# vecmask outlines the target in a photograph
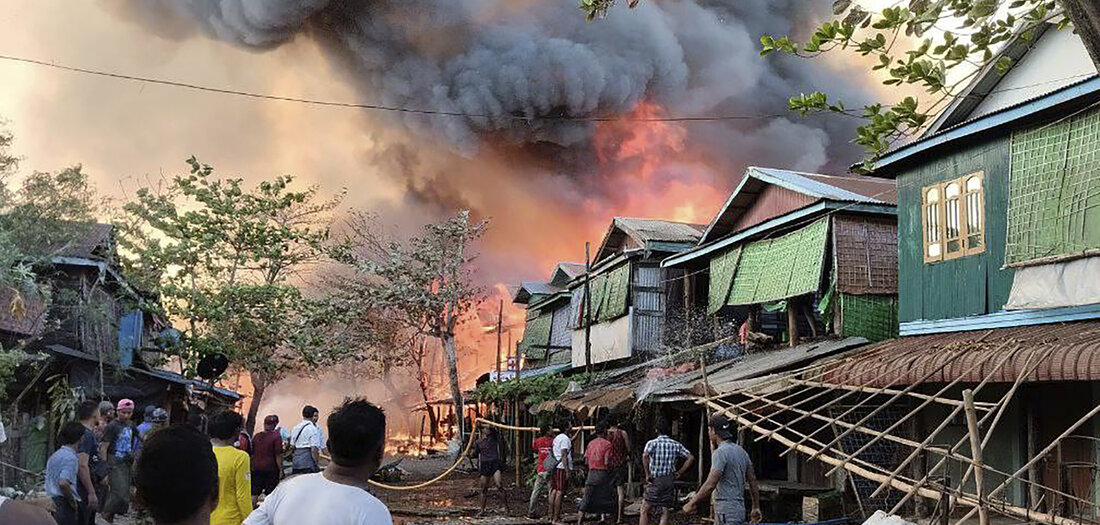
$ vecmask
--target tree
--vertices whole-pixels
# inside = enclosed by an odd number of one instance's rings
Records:
[[[253,389],[245,425],[251,431],[266,388],[285,375],[303,367],[314,367],[338,361],[342,356],[329,350],[323,343],[327,338],[317,301],[307,297],[300,288],[304,270],[324,258],[331,222],[330,212],[341,202],[341,196],[321,201],[314,186],[302,191],[291,190],[291,176],[278,176],[247,190],[240,178],[217,179],[212,168],[190,158],[190,173],[172,178],[164,192],[142,187],[124,208],[128,215],[125,272],[147,289],[158,292],[163,316],[184,321],[182,342],[175,350],[191,373],[202,356],[223,352],[235,367],[248,373]]]
[[[359,276],[359,282],[372,307],[384,309],[400,314],[406,327],[414,332],[440,341],[448,367],[452,398],[459,426],[460,439],[464,439],[465,431],[462,415],[462,400],[455,343],[455,328],[459,321],[481,295],[481,290],[472,281],[472,264],[476,257],[471,252],[471,245],[483,235],[488,225],[487,221],[471,222],[469,211],[463,210],[445,221],[426,225],[422,234],[403,241],[395,240],[381,231],[376,216],[355,213],[348,222],[348,233],[340,259]],[[421,374],[422,389],[426,389],[426,378]],[[419,362],[423,365],[423,353]]]
[[[841,101],[832,101],[827,93],[817,92],[790,97],[789,108],[803,115],[825,111],[854,116],[864,120],[854,141],[868,151],[862,168],[866,170],[898,140],[918,133],[930,117],[959,97],[972,78],[991,62],[1003,74],[1011,65],[1011,59],[996,54],[1000,46],[1014,38],[1033,39],[1037,27],[1064,14],[1059,30],[1071,24],[1080,34],[1094,62],[1100,68],[1100,7],[1089,0],[909,0],[907,6],[888,7],[879,13],[869,12],[850,0],[834,0],[834,18],[821,24],[806,42],[798,42],[787,36],[761,36],[762,55],[778,52],[808,58],[816,57],[830,52],[845,51],[873,57],[876,63],[871,69],[884,71],[889,76],[882,82],[889,86],[910,85],[923,87],[931,97],[923,102],[912,96],[905,96],[889,106],[879,103],[865,105],[860,111],[852,111]]]

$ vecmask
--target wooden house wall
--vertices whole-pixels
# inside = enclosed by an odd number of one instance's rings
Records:
[[[1012,283],[1013,271],[1003,268],[1006,235],[1010,156],[1010,139],[1006,136],[983,141],[948,153],[927,154],[929,161],[911,167],[898,174],[899,294],[899,322],[955,318],[978,315],[1000,311],[1007,300]],[[982,253],[928,264],[923,263],[922,213],[921,192],[924,187],[964,176],[979,171],[985,172],[985,191],[986,251]]]
[[[732,231],[739,231],[764,221],[801,208],[816,202],[816,198],[775,185],[767,184],[748,210],[737,220]]]

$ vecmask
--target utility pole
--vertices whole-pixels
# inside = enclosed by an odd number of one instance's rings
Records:
[[[586,255],[585,260],[584,300],[585,322],[585,368],[586,374],[591,374],[591,325],[592,321],[591,314],[590,277],[591,266],[590,255],[590,243],[586,241],[585,248]]]
[[[502,349],[502,322],[503,300],[500,300],[498,314],[497,338],[496,355],[496,363],[497,383],[502,381],[501,369]]]

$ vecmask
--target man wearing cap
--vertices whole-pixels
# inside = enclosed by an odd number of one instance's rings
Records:
[[[759,505],[759,493],[751,461],[745,450],[734,442],[734,432],[732,424],[724,415],[714,415],[709,420],[709,433],[712,444],[716,447],[712,454],[712,465],[708,477],[692,499],[682,508],[686,514],[694,512],[699,503],[707,500],[717,488],[714,500],[716,525],[738,525],[746,523],[745,488],[747,482],[752,500],[752,508],[748,516],[749,522],[755,524],[760,522],[762,517]]]
[[[264,418],[264,430],[254,436],[252,444],[253,454],[251,466],[252,470],[251,480],[253,499],[258,498],[262,495],[269,495],[273,492],[280,481],[282,472],[283,442],[282,436],[278,430],[279,419],[277,415],[269,415]]]
[[[113,523],[115,515],[127,513],[130,501],[131,471],[138,435],[131,422],[135,405],[131,399],[122,399],[116,406],[116,419],[105,428],[100,448],[100,457],[106,458],[109,469],[108,478],[109,490],[101,512],[108,523]]]

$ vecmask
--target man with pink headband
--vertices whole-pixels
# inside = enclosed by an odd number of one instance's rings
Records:
[[[131,489],[131,472],[138,435],[131,422],[135,404],[131,399],[123,399],[118,402],[116,409],[117,418],[105,428],[100,447],[100,458],[106,458],[109,469],[108,479],[109,491],[102,509],[103,518],[109,523],[113,523],[116,514],[126,514],[129,508]]]

